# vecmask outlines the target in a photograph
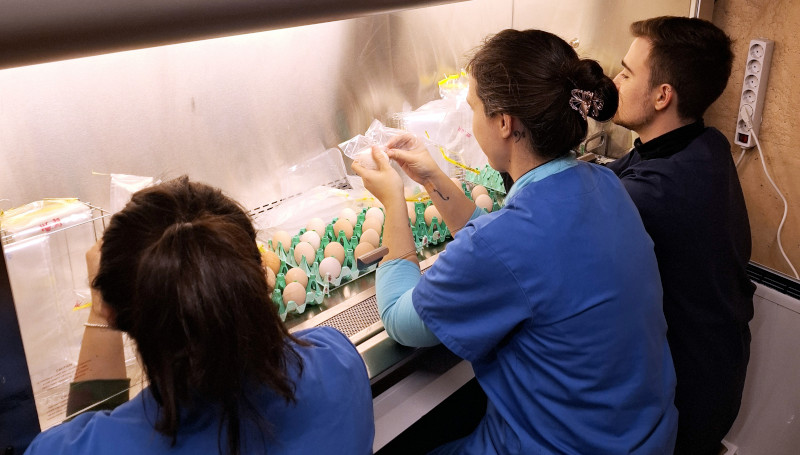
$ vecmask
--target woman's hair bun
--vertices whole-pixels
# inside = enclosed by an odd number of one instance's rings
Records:
[[[601,109],[590,109],[587,115],[600,122],[610,120],[614,115],[618,107],[618,91],[612,79],[605,75],[601,66],[597,61],[589,59],[581,59],[574,62],[571,72],[570,81],[574,84],[573,88],[594,93],[594,98],[602,102],[597,104]]]

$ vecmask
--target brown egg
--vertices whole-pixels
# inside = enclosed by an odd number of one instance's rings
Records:
[[[480,185],[475,185],[471,191],[471,195],[474,202],[478,196],[482,194],[484,194],[488,196],[488,191],[484,186]]]
[[[353,224],[347,219],[341,216],[334,224],[333,228],[335,237],[338,238],[339,232],[344,230],[345,237],[349,240],[351,239],[353,232]]]
[[[363,243],[368,243],[372,245],[373,249],[380,246],[380,237],[378,233],[373,229],[367,229],[362,235],[358,242]]]
[[[434,217],[441,223],[442,219],[438,209],[432,204],[425,209],[424,215],[425,221],[427,225],[431,225],[432,221]]]
[[[281,262],[280,258],[277,253],[269,250],[265,250],[261,252],[262,260],[263,264],[271,270],[276,276],[280,269]]]
[[[456,177],[452,177],[451,179],[459,189],[462,189],[462,185],[461,181],[457,178]]]
[[[305,257],[307,264],[310,265],[314,263],[316,252],[312,245],[307,242],[299,242],[295,247],[294,252],[294,256],[295,260],[298,265],[301,263],[301,259]]]
[[[378,219],[381,225],[384,223],[385,217],[384,213],[380,208],[376,207],[371,207],[366,211],[365,216],[365,220],[374,218]]]
[[[276,284],[276,276],[273,272],[271,268],[267,267],[266,270],[267,278],[267,282],[270,289],[274,289]]]
[[[375,249],[375,247],[369,243],[359,243],[356,247],[354,251],[354,259],[356,259],[357,260],[360,256],[370,252]]]
[[[287,284],[283,291],[282,295],[284,303],[285,304],[290,301],[294,301],[297,305],[301,305],[305,303],[306,295],[306,290],[304,286],[297,282],[292,282]]]
[[[277,252],[279,243],[280,243],[284,251],[284,253],[288,253],[291,247],[292,238],[288,232],[282,230],[275,232],[271,240],[273,249]]]
[[[416,220],[415,203],[411,201],[407,202],[407,209],[409,218],[412,225],[416,225]]]
[[[382,233],[382,229],[383,223],[379,220],[375,218],[368,218],[370,219],[365,219],[361,226],[362,233],[370,229],[376,231],[379,235]]]
[[[345,256],[345,252],[344,248],[339,242],[333,241],[326,246],[324,250],[324,257],[332,257],[336,258],[339,263],[342,264]]]
[[[475,202],[476,206],[482,208],[488,212],[491,212],[493,207],[493,202],[490,196],[486,194],[480,194],[475,198]]]
[[[301,284],[305,288],[308,283],[308,277],[306,273],[303,269],[299,267],[295,267],[288,270],[285,276],[286,283],[297,282]]]

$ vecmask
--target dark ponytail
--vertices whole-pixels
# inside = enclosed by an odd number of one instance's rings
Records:
[[[563,156],[578,145],[587,136],[588,122],[581,113],[570,106],[573,89],[591,92],[593,97],[602,102],[602,107],[596,114],[590,109],[587,115],[602,122],[613,117],[618,103],[616,87],[611,79],[604,75],[598,62],[579,58],[574,49],[562,39],[551,33],[539,30],[528,30],[522,31],[507,29],[487,39],[474,55],[467,66],[467,70],[477,83],[476,92],[484,105],[486,115],[508,114],[520,120],[525,130],[519,133],[528,138],[532,150],[542,158],[551,159]]]
[[[279,317],[269,297],[270,293],[250,219],[241,207],[218,190],[183,177],[136,193],[129,204],[112,218],[104,234],[99,272],[93,284],[116,314],[115,325],[135,340],[153,394],[160,406],[155,429],[176,441],[182,411],[218,412],[220,437],[225,425],[228,453],[239,454],[242,416],[252,419],[263,432],[268,425],[253,407],[247,392],[264,385],[289,402],[294,401],[294,390],[287,371],[292,363],[302,370],[299,357],[290,344],[291,337]]]

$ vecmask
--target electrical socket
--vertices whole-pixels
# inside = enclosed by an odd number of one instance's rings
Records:
[[[763,38],[758,38],[750,41],[738,113],[736,132],[734,143],[744,148],[751,148],[756,144],[753,135],[758,135],[762,119],[762,114],[774,46],[774,41]]]

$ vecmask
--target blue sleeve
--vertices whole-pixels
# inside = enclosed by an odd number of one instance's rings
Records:
[[[412,292],[421,275],[418,265],[403,259],[395,259],[380,266],[376,272],[376,295],[379,314],[386,330],[390,337],[403,345],[419,347],[436,345],[441,343],[425,325],[415,309],[412,300]]]
[[[479,217],[488,213],[483,209],[479,207],[476,207],[475,211],[474,211],[469,220],[470,221],[471,221]]]

